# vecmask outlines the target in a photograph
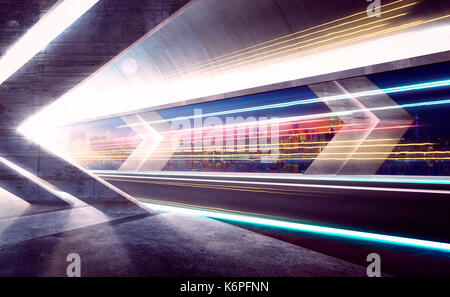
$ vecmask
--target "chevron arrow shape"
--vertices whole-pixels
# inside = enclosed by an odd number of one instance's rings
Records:
[[[340,100],[331,100],[321,99],[333,112],[344,112],[353,110],[358,111],[349,115],[339,116],[344,123],[343,126],[330,142],[314,161],[306,170],[304,174],[329,174],[336,175],[342,170],[357,148],[369,134],[371,129],[375,128],[380,121],[371,111],[365,110],[367,108],[356,98],[351,96],[347,90],[336,81],[333,81],[309,86],[312,91],[320,98],[327,98],[331,96],[342,95],[349,95],[348,97]],[[356,147],[347,146],[343,148],[338,145],[343,142],[350,142],[355,143]],[[339,154],[339,160],[329,160],[333,154]],[[356,125],[361,131],[354,131]]]
[[[119,169],[119,171],[158,171],[162,170],[177,148],[173,146],[171,139],[181,136],[173,129],[170,124],[163,119],[157,112],[152,111],[139,114],[126,116],[121,117],[124,122],[142,138],[141,142],[124,162]]]
[[[359,157],[366,157],[370,156],[372,160],[362,160],[350,159],[345,165],[339,173],[343,175],[358,174],[369,175],[376,174],[379,168],[390,154],[408,129],[408,126],[413,123],[414,119],[407,111],[402,108],[398,108],[385,110],[377,110],[376,107],[391,106],[398,106],[398,104],[386,94],[380,92],[379,94],[370,96],[362,96],[358,97],[358,101],[364,105],[369,109],[373,109],[373,114],[377,116],[380,120],[378,124],[374,128],[355,151]],[[357,93],[363,91],[379,90],[380,89],[366,77],[359,77],[338,81],[342,86],[351,93]],[[382,153],[379,147],[368,146],[369,141],[376,139],[387,139],[383,142]],[[382,129],[394,126],[396,126],[396,129]],[[371,153],[367,155],[363,154]],[[376,154],[372,153],[379,152]]]
[[[390,97],[385,94],[366,96],[356,98],[350,94],[373,90],[380,90],[366,77],[360,77],[343,80],[323,83],[308,86],[334,112],[357,111],[340,117],[344,125],[325,148],[308,168],[304,174],[325,174],[330,175],[347,174],[375,174],[384,161],[404,134],[408,128],[390,129],[381,129],[385,127],[410,125],[413,119],[404,109],[399,108],[395,109],[370,111],[372,108],[398,105]],[[379,151],[379,148],[366,146],[371,139],[387,139],[383,152],[376,155],[370,154],[372,160],[355,160],[353,156],[364,156],[364,153]],[[347,98],[339,100],[329,100],[325,98],[336,95],[347,95]],[[352,143],[354,145],[339,146],[343,141]],[[333,154],[338,155],[340,158],[332,159]],[[358,129],[354,129],[355,123]]]

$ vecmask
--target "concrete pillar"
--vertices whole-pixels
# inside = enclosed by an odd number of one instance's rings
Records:
[[[17,129],[22,122],[70,90],[141,37],[154,28],[188,2],[190,0],[132,0],[128,1],[116,0],[105,0],[98,3],[24,66],[0,86],[0,156],[10,161],[54,187],[88,203],[103,202],[129,202],[127,195],[116,188],[111,188],[85,172],[28,140],[18,133]],[[62,201],[49,191],[37,185],[3,164],[0,168],[0,186],[8,191],[29,202],[53,202]],[[5,18],[10,19],[13,25],[19,23],[16,30],[22,34],[38,21],[41,14],[51,8],[50,1],[41,1],[41,6],[32,5],[24,0],[8,2]],[[0,48],[0,56],[8,49],[3,44],[12,45],[21,34],[12,35],[9,28],[0,28],[0,32],[7,36]],[[4,16],[1,10],[0,16]]]
[[[0,164],[0,187],[12,194],[30,203],[37,204],[66,204],[63,200],[43,188],[29,179],[21,175],[12,169],[1,163]]]

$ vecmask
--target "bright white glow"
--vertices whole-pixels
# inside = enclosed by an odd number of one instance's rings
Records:
[[[121,69],[124,73],[129,74],[133,74],[137,71],[138,67],[138,65],[135,59],[131,58],[126,58],[121,64]]]
[[[411,32],[399,34],[338,49],[334,49],[304,57],[293,57],[286,61],[268,61],[267,63],[250,65],[236,70],[212,70],[208,73],[201,75],[194,75],[177,79],[166,79],[163,74],[151,72],[156,70],[146,69],[147,73],[140,76],[127,77],[120,69],[120,64],[116,67],[114,63],[97,73],[62,97],[53,104],[40,112],[27,124],[43,127],[41,119],[51,119],[53,125],[61,125],[114,114],[198,98],[204,97],[303,78],[346,70],[431,54],[450,50],[450,25],[443,25],[425,29],[417,29]],[[130,50],[129,55],[133,55],[134,51]],[[123,57],[128,57],[128,52]]]
[[[292,183],[269,182],[247,181],[236,180],[204,179],[183,178],[161,177],[148,176],[132,175],[119,175],[103,174],[99,176],[107,179],[110,178],[110,179],[129,178],[131,183],[134,180],[146,180],[144,179],[153,180],[165,180],[186,181],[190,181],[214,183],[221,183],[242,184],[259,185],[272,186],[293,187],[297,187],[338,189],[345,190],[354,190],[373,191],[396,192],[421,193],[425,193],[440,194],[450,195],[450,191],[444,190],[419,189],[399,188],[368,187],[362,186],[342,186],[338,185],[316,184]]]
[[[437,105],[450,104],[450,99],[443,99],[445,100],[427,101],[399,105],[395,105],[351,110],[347,111],[323,113],[299,116],[280,118],[258,121],[259,126],[266,124],[270,125],[303,120],[325,118],[337,116],[347,116],[361,112],[374,111],[394,110],[397,109]],[[19,127],[18,131],[32,140],[44,146],[51,151],[56,152],[57,144],[54,134],[58,127],[51,122],[51,118],[47,117],[41,118],[39,115],[33,116]],[[235,124],[235,127],[244,126],[248,125],[250,122],[242,122],[244,123]],[[63,156],[63,153],[57,153],[59,156]],[[145,122],[146,125],[153,122]],[[65,158],[69,158],[67,155]]]
[[[33,125],[32,123],[34,122],[35,116],[31,116],[25,124],[20,126],[17,130],[22,134],[28,137],[32,140],[36,142],[40,145],[53,153],[58,155],[68,160],[69,156],[58,150],[57,135],[58,131],[57,127],[53,125],[51,119],[47,118],[40,119],[40,125]]]
[[[415,247],[441,250],[446,252],[450,252],[450,244],[446,243],[424,240],[403,237],[386,235],[380,234],[328,227],[284,221],[251,216],[212,211],[187,208],[177,207],[146,202],[141,200],[145,204],[155,210],[173,212],[195,216],[202,216],[233,221],[256,224],[266,226],[282,228],[299,231],[343,237],[353,238],[363,240],[375,241],[385,243],[410,246]]]
[[[0,61],[0,85],[4,82],[27,62],[44,48],[54,39],[94,5],[100,0],[65,0],[59,2],[46,14],[16,43],[7,51]]]

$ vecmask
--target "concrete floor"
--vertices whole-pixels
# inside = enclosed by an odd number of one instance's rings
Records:
[[[44,206],[30,206],[16,198],[1,194],[0,199],[0,276],[65,276],[67,267],[66,256],[71,253],[78,253],[81,258],[81,276],[265,276],[366,276],[365,268],[345,261],[322,254],[230,224],[202,217],[193,217],[170,213],[154,213],[131,207],[124,208],[119,205],[78,206],[70,209],[48,205]]]

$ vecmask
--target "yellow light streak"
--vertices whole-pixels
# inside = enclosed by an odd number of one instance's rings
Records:
[[[185,187],[200,188],[223,190],[239,191],[246,192],[252,192],[273,194],[292,195],[300,196],[317,197],[326,197],[323,195],[316,195],[319,194],[325,194],[328,192],[320,191],[290,190],[280,189],[274,190],[270,188],[260,187],[234,186],[228,186],[216,184],[199,184],[191,183],[169,182],[154,181],[136,180],[129,179],[111,178],[107,178],[106,176],[105,180],[114,181],[127,182],[144,183],[175,186]]]
[[[255,45],[236,51],[202,62],[191,65],[181,70],[179,74],[189,71],[194,68],[199,68],[196,66],[201,66],[207,64],[212,64],[254,52],[258,51],[288,42],[294,40],[329,30],[356,22],[364,20],[370,18],[367,16],[351,21],[336,25],[305,35],[298,37],[293,38],[280,42],[262,47],[260,46],[274,42],[303,33],[328,25],[351,18],[362,14],[366,14],[366,11],[361,11],[361,12],[354,14],[335,20],[322,24],[315,26],[290,34],[280,37]],[[396,8],[382,11],[381,14],[385,14],[420,3],[421,2],[415,2]],[[380,6],[380,8],[385,8],[392,5],[404,1],[402,0]],[[253,48],[257,49],[249,50]]]
[[[333,48],[351,43],[355,41],[364,40],[368,39],[389,33],[396,32],[409,28],[414,27],[428,23],[444,19],[449,17],[450,15],[446,15],[425,21],[418,21],[409,23],[390,29],[383,30],[370,34],[366,34],[362,36],[349,39],[339,42],[314,48],[313,49],[300,52],[298,52],[298,48],[303,48],[310,47],[310,45],[305,46],[291,49],[280,52],[274,53],[263,57],[263,58],[278,57],[281,55],[284,57],[276,59],[278,60],[285,59],[292,56],[302,54],[303,56],[307,54],[313,53],[325,49]],[[218,67],[222,70],[224,70],[254,62],[262,59],[257,57],[243,62]],[[363,32],[368,31],[375,28],[384,26],[387,24],[382,24],[369,29],[361,30],[340,36],[341,37],[336,37],[320,42],[316,42],[316,44],[335,39],[341,38],[345,36],[348,36]],[[202,70],[190,72],[189,71],[189,75],[194,74],[199,74],[204,73],[210,71],[210,69],[206,69]],[[295,52],[288,55],[282,55],[290,52]]]

